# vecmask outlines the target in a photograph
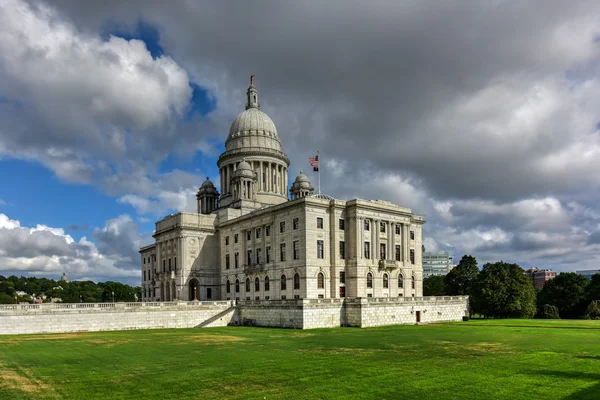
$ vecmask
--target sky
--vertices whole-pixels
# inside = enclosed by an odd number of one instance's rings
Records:
[[[274,121],[290,162],[290,182],[302,169],[315,181],[307,159],[321,149],[321,191],[334,197],[388,200],[425,216],[424,237],[426,251],[449,251],[457,261],[465,254],[473,254],[481,264],[500,260],[562,271],[600,268],[600,3],[596,1],[377,1],[177,1],[104,1],[100,2],[0,0],[0,274],[59,278],[64,271],[72,279],[110,280],[140,284],[140,246],[152,243],[153,223],[169,213],[195,210],[195,194],[206,176],[219,183],[216,163],[234,117],[243,110],[250,74],[255,74],[262,108]]]

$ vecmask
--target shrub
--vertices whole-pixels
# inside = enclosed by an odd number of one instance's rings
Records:
[[[544,319],[560,319],[558,307],[548,304],[544,304],[540,309],[538,313],[537,318]]]
[[[468,316],[464,316],[463,315],[462,320],[466,322],[467,321],[469,321],[469,317]]]
[[[589,305],[586,311],[585,315],[585,319],[598,320],[600,320],[600,300],[593,300]]]

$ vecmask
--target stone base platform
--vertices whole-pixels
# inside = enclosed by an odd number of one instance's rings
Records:
[[[0,334],[26,334],[118,330],[176,328],[209,327],[233,325],[245,325],[301,329],[328,328],[344,326],[357,327],[368,327],[448,321],[459,321],[468,314],[468,296],[447,296],[443,297],[397,298],[354,298],[232,301],[115,303],[7,305],[0,306]]]

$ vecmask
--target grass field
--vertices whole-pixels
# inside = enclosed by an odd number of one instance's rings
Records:
[[[600,321],[477,320],[469,322],[420,326],[399,326],[367,329],[347,328],[302,331],[294,330],[237,327],[200,329],[110,332],[0,337],[0,399],[42,399],[46,398],[93,399],[217,399],[314,399],[579,399],[600,399]]]

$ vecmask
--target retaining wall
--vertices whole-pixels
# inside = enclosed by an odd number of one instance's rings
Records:
[[[289,300],[174,302],[65,304],[15,305],[0,305],[0,334],[54,333],[65,332],[146,329],[208,327],[235,325],[245,325],[301,329],[330,328],[343,326],[364,327],[449,321],[460,321],[468,312],[468,296],[442,297],[301,299]]]
[[[235,311],[234,301],[218,301],[216,302],[198,302],[112,303],[68,304],[12,305],[0,306],[0,334],[24,334],[93,331],[174,328],[182,328],[224,326],[229,324]]]

